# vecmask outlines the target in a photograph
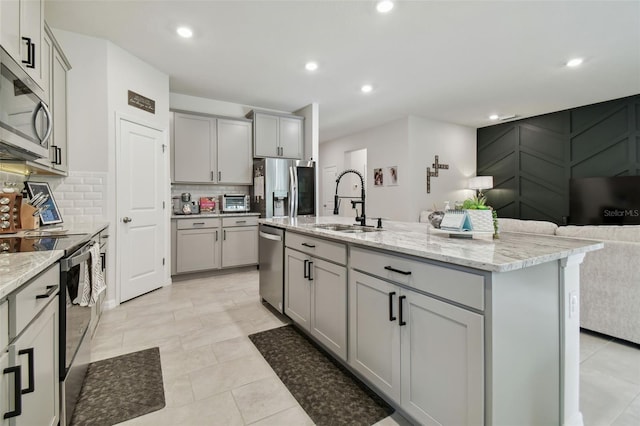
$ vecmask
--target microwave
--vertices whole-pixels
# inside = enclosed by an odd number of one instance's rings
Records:
[[[26,72],[4,49],[0,47],[0,160],[32,160],[49,157],[49,146],[48,142],[52,129],[52,117],[44,98],[44,92]]]
[[[228,213],[231,212],[250,212],[250,196],[242,194],[224,194],[222,197],[222,212]]]

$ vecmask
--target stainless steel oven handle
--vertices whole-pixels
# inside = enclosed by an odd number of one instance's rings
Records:
[[[94,242],[90,241],[75,253],[79,253],[65,259],[61,259],[60,262],[61,271],[68,272],[72,268],[78,265],[87,260],[90,256],[90,249]]]
[[[32,120],[32,124],[35,135],[39,137],[38,134],[36,125],[37,119],[37,115],[41,108],[44,112],[47,120],[47,129],[43,138],[40,139],[40,145],[44,147],[46,142],[51,135],[53,126],[51,112],[47,106],[44,102],[40,101],[38,107],[34,110]]]

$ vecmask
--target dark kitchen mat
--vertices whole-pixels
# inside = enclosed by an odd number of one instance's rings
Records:
[[[160,409],[165,406],[165,401],[159,348],[153,348],[90,363],[71,422],[71,426],[110,426]]]
[[[358,379],[293,326],[290,325],[257,333],[249,336],[250,339],[302,407],[317,425],[371,425],[392,414],[394,410]]]

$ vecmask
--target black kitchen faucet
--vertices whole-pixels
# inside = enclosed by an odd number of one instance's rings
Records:
[[[361,195],[360,199],[352,200],[351,201],[352,208],[356,208],[357,203],[362,205],[361,214],[356,216],[355,220],[360,222],[360,225],[366,226],[365,203],[365,187],[364,178],[360,172],[354,169],[347,169],[338,176],[336,180],[336,190],[334,198],[334,209],[333,214],[338,216],[339,212],[339,202],[340,198],[358,198],[354,197],[338,196],[338,187],[341,179],[345,174],[349,173],[353,173],[359,176],[361,183]]]

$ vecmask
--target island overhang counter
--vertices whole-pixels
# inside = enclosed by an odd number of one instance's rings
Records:
[[[586,252],[601,249],[604,244],[596,241],[503,232],[497,240],[489,238],[457,239],[432,229],[427,224],[384,221],[382,230],[366,232],[340,232],[326,224],[353,224],[353,219],[334,216],[259,219],[260,224],[285,229],[285,314],[405,415],[423,424],[548,424],[583,425],[579,404],[579,267]]]

